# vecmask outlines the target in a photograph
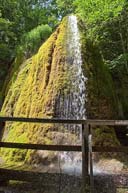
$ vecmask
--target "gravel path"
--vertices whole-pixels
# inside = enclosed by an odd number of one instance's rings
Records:
[[[11,183],[6,186],[1,186],[0,189],[0,193],[81,193],[81,177],[77,176],[73,176],[65,174],[60,175],[58,174],[45,174],[47,173],[43,174],[42,183],[40,183],[37,181],[34,183],[27,183],[23,182],[17,183]],[[128,174],[119,174],[115,175],[103,174],[99,174],[94,176],[95,193],[127,193],[128,189],[124,189],[124,191],[119,192],[117,188],[120,187],[127,188],[128,186]]]

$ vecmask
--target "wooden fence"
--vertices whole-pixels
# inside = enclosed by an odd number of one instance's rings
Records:
[[[104,126],[102,125],[111,126],[128,126],[128,120],[79,120],[75,120],[55,119],[51,119],[31,118],[11,117],[0,117],[0,134],[2,135],[4,128],[5,123],[8,122],[16,122],[37,123],[41,123],[43,124],[47,123],[68,124],[78,124],[82,126],[82,146],[78,145],[52,145],[34,144],[18,143],[4,142],[0,142],[0,147],[9,148],[29,149],[55,151],[75,151],[82,152],[82,175],[83,187],[90,187],[90,193],[94,193],[93,171],[93,167],[92,152],[124,152],[128,153],[128,147],[121,146],[115,147],[108,147],[92,146],[92,134],[91,129],[92,131],[92,126]]]

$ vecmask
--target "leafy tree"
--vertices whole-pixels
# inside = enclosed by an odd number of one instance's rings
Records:
[[[128,5],[126,1],[124,0],[106,0],[108,1],[100,0],[94,0],[96,1],[88,0],[76,0],[75,3],[76,7],[77,7],[76,11],[77,13],[86,24],[87,36],[94,44],[98,44],[101,53],[104,60],[109,66],[112,69],[116,68],[114,67],[119,67],[120,71],[125,69],[128,73],[128,59],[127,55],[128,49],[128,32],[127,28],[128,24]],[[120,66],[121,63],[122,67],[120,68],[119,65]]]
[[[29,32],[23,35],[21,43],[18,47],[18,51],[21,50],[22,50],[23,54],[27,57],[26,58],[30,57],[33,53],[35,53],[41,44],[48,38],[52,31],[52,28],[47,25],[42,25],[44,24],[40,25],[33,29]]]
[[[3,18],[0,18],[0,29],[1,27],[0,34],[0,56],[1,62],[8,59],[9,55],[12,54],[10,49],[11,47],[10,43],[11,39],[13,42],[15,39],[13,31],[12,33],[10,29],[12,24],[7,20]]]
[[[0,46],[4,53],[4,56],[2,53],[0,56],[0,60],[10,61],[15,57],[16,53],[16,49],[17,45],[21,44],[21,40],[23,36],[23,34],[25,34],[29,32],[33,29],[43,24],[47,24],[51,26],[53,28],[57,25],[58,21],[58,17],[56,9],[56,4],[54,0],[49,1],[43,0],[4,0],[0,0],[0,19],[1,33],[1,46]]]
[[[88,29],[90,30],[90,34],[91,36],[94,35],[94,36],[97,34],[95,34],[97,30],[101,25],[115,17],[117,17],[120,12],[122,11],[122,7],[124,6],[125,2],[125,0],[106,0],[108,1],[100,0],[94,0],[96,1],[90,0],[76,0],[74,4],[75,4],[77,8],[76,9],[77,14],[79,15],[86,24]]]
[[[51,5],[52,1],[40,0],[0,0],[0,69],[1,67],[0,76],[0,91],[2,88],[2,86],[5,78],[8,72],[9,68],[11,68],[13,61],[18,53],[18,59],[20,55],[20,59],[22,62],[21,57],[22,59],[24,52],[25,54],[24,56],[28,57],[37,50],[40,45],[48,36],[51,32],[51,28],[44,25],[48,24],[54,28],[57,23],[57,19],[58,20],[56,16],[54,18],[54,16],[56,12],[52,7]],[[26,44],[22,42],[26,40]]]
[[[85,19],[87,23],[94,23],[98,21],[105,21],[112,17],[118,16],[118,14],[122,9],[123,4],[124,6],[125,0],[106,0],[108,1],[100,0],[94,0],[96,1],[90,0],[76,0],[75,3],[77,7],[77,12]]]
[[[63,17],[69,14],[74,13],[75,9],[74,2],[73,4],[74,0],[56,0],[58,11],[60,17]]]

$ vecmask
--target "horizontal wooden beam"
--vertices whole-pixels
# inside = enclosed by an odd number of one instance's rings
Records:
[[[128,147],[124,146],[110,147],[103,147],[97,146],[93,146],[92,149],[93,152],[114,152],[112,153],[117,152],[121,152],[128,153]]]
[[[16,117],[0,117],[0,122],[4,122],[8,121],[15,122],[19,122],[36,123],[50,123],[67,124],[83,124],[98,125],[119,126],[128,126],[128,120],[92,120],[94,119],[81,120],[65,119],[60,119],[52,118],[54,119],[42,118],[32,118]]]
[[[0,122],[8,121],[13,122],[20,122],[35,123],[51,123],[66,124],[83,124],[88,120],[79,120],[63,119],[58,119],[52,118],[54,119],[42,118],[31,118],[15,117],[0,117]]]
[[[19,143],[2,142],[0,142],[0,147],[7,148],[12,148],[27,149],[40,150],[57,151],[72,151],[81,152],[82,148],[80,145],[49,145],[35,144]],[[107,147],[93,146],[92,149],[93,152],[114,152],[112,153],[117,152],[124,152],[128,153],[128,147],[121,146],[113,147]]]
[[[42,173],[38,171],[25,171],[27,170],[25,166],[25,170],[24,167],[20,167],[18,168],[18,165],[16,168],[14,167],[8,169],[8,165],[6,169],[6,167],[4,168],[0,168],[0,180],[12,180],[25,181],[38,183],[42,182],[42,185],[47,183],[47,185],[49,184],[58,183],[59,179],[59,174],[57,177],[56,172],[54,175],[54,173],[52,174],[47,172],[43,173],[42,171]],[[50,179],[50,182],[46,181],[46,179]]]
[[[80,152],[81,150],[81,146],[76,145],[78,146],[72,145],[74,146],[70,145],[69,146],[67,145],[51,145],[35,144],[19,143],[2,142],[1,142],[0,143],[0,147],[9,148],[13,148],[26,149],[41,150],[56,151],[74,151],[78,152],[76,151]]]
[[[128,126],[128,120],[94,120],[88,119],[87,122],[88,124],[93,125],[101,125],[101,126],[105,125],[110,126]]]

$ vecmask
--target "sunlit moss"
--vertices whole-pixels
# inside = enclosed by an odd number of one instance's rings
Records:
[[[67,73],[63,71],[63,66],[66,61],[66,49],[65,45],[67,25],[67,18],[65,18],[58,28],[44,44],[40,48],[37,54],[36,54],[31,58],[26,61],[20,66],[19,70],[16,75],[14,74],[15,77],[12,77],[12,81],[8,90],[8,92],[3,105],[2,111],[2,115],[8,116],[21,117],[41,117],[53,118],[55,111],[55,106],[54,102],[58,92],[65,87],[66,82],[68,82]],[[38,143],[49,144],[53,143],[51,135],[49,131],[55,129],[53,125],[31,124],[25,123],[7,123],[6,126],[3,138],[4,141],[22,143]],[[3,157],[6,162],[25,162],[30,161],[36,157],[35,152],[30,150],[8,149],[2,149],[2,153]]]

